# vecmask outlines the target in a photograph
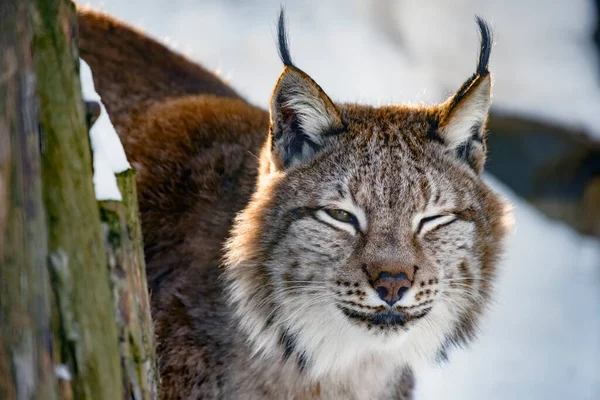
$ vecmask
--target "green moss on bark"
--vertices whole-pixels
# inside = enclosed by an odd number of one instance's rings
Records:
[[[120,341],[126,395],[139,399],[157,399],[158,376],[149,301],[146,280],[143,247],[135,183],[135,172],[130,169],[116,176],[123,198],[122,202],[109,201],[100,203],[101,214],[109,265],[111,272]]]
[[[0,348],[0,399],[56,399],[56,389],[52,365],[49,288],[46,258],[48,253],[47,240],[47,226],[42,199],[40,152],[40,140],[36,110],[35,87],[35,67],[31,53],[33,30],[30,18],[31,3],[21,0],[1,0],[0,5]]]
[[[42,158],[43,197],[50,229],[48,241],[53,288],[60,317],[59,332],[55,332],[56,361],[69,367],[73,377],[72,384],[73,394],[76,399],[119,399],[122,395],[121,370],[114,309],[102,239],[100,221],[92,180],[92,163],[88,133],[86,128],[78,74],[78,58],[74,38],[76,18],[73,4],[65,0],[35,0],[33,19],[36,23],[34,53],[38,81],[37,92],[40,106],[39,117],[44,136],[44,152]]]

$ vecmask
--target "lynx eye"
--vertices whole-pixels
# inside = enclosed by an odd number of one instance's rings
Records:
[[[448,225],[456,221],[457,219],[456,215],[452,214],[440,214],[426,217],[421,219],[418,226],[417,233],[422,234],[433,231],[434,230]]]
[[[354,215],[344,210],[340,209],[325,209],[324,211],[331,217],[336,220],[341,222],[348,223],[354,223],[355,219]]]

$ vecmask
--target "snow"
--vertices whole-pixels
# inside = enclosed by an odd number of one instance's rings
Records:
[[[439,101],[454,91],[475,69],[478,38],[473,16],[476,12],[489,20],[497,34],[491,65],[494,76],[494,108],[576,127],[583,128],[600,140],[600,92],[597,79],[600,68],[592,48],[593,3],[585,0],[466,0],[440,1],[378,0],[301,0],[287,3],[292,55],[296,64],[312,76],[334,100],[377,104]],[[418,372],[416,400],[523,399],[597,399],[600,388],[600,241],[582,236],[561,223],[553,222],[491,178],[487,179],[515,204],[516,230],[510,237],[497,288],[496,302],[489,313],[478,341],[468,349],[453,351],[450,362],[440,367],[429,367]],[[274,45],[274,27],[281,0],[242,1],[228,0],[154,0],[105,0],[90,3],[144,30],[213,70],[217,70],[248,100],[265,108],[281,67]]]
[[[480,14],[490,22],[495,32],[496,45],[492,52],[491,67],[495,81],[493,107],[497,110],[541,118],[576,129],[581,128],[600,140],[600,111],[599,62],[592,40],[595,12],[591,0],[451,0],[425,1],[403,0],[296,0],[287,2],[292,54],[297,65],[311,75],[334,100],[363,102],[377,104],[423,101],[428,103],[440,101],[453,92],[475,69],[478,37],[473,15]],[[123,19],[222,75],[251,102],[265,107],[281,67],[274,45],[274,27],[281,0],[242,1],[230,0],[175,0],[167,1],[128,0],[96,0],[89,3]]]
[[[94,175],[93,179],[96,198],[98,200],[114,200],[121,201],[122,197],[117,184],[116,174],[131,168],[128,162],[122,145],[100,96],[95,89],[92,72],[89,66],[84,60],[80,58],[80,75],[83,99],[86,101],[95,101],[100,103],[101,111],[100,115],[91,128],[90,133],[91,145],[93,152],[93,161]]]
[[[55,375],[58,379],[64,380],[67,381],[71,381],[72,379],[72,375],[70,371],[68,366],[65,364],[57,364],[54,369]]]

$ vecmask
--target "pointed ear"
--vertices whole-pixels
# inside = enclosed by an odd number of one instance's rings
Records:
[[[322,90],[307,74],[292,66],[286,66],[278,81],[273,93],[270,107],[273,162],[277,168],[286,168],[292,165],[310,158],[322,147],[327,136],[340,132],[343,128],[341,118],[334,104]]]
[[[477,173],[481,173],[485,160],[485,127],[491,103],[491,75],[488,66],[492,43],[490,28],[479,16],[477,22],[480,29],[481,39],[481,48],[477,70],[462,86],[456,93],[440,106],[441,111],[438,126],[438,134],[440,139],[457,158],[466,163]]]
[[[270,128],[272,151],[271,159],[276,169],[282,169],[311,158],[317,152],[323,147],[326,137],[339,132],[343,129],[341,118],[334,104],[318,85],[309,76],[294,65],[291,56],[285,22],[285,14],[282,6],[278,22],[278,52],[285,67],[279,78],[271,98],[270,109]]]
[[[459,99],[453,97],[443,105],[444,110],[439,126],[439,135],[456,157],[470,165],[478,174],[482,171],[485,160],[485,127],[491,103],[491,75],[488,74],[476,80]]]

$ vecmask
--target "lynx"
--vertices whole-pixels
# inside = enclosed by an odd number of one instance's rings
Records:
[[[98,88],[111,115],[128,156],[138,172],[137,181],[152,311],[157,335],[162,399],[410,399],[414,383],[412,366],[444,358],[450,348],[466,344],[476,337],[479,319],[489,303],[510,214],[509,207],[480,178],[485,160],[485,125],[491,101],[491,77],[488,66],[492,42],[489,26],[477,17],[482,44],[475,73],[447,101],[436,105],[391,105],[379,107],[333,102],[315,81],[292,62],[282,10],[278,26],[278,49],[284,68],[273,91],[268,112],[249,104],[216,76],[112,18],[87,10],[79,10],[81,56],[92,66]]]

